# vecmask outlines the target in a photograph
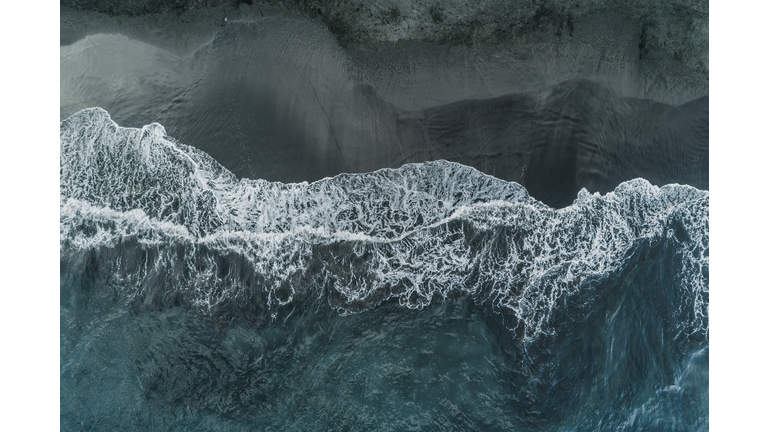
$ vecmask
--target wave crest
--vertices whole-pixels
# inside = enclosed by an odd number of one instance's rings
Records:
[[[673,242],[683,259],[679,282],[685,294],[679,299],[680,332],[708,334],[708,192],[681,185],[654,186],[642,179],[629,180],[603,196],[582,190],[573,205],[557,211],[533,199],[521,185],[493,178],[467,166],[445,161],[427,162],[362,174],[344,174],[311,183],[290,184],[237,178],[205,153],[173,140],[158,123],[139,129],[118,127],[104,110],[91,107],[61,122],[61,149],[60,242],[63,255],[80,256],[95,249],[113,257],[100,267],[106,278],[118,281],[130,297],[179,300],[208,312],[247,305],[253,313],[275,315],[280,308],[308,298],[325,297],[341,313],[358,313],[394,297],[406,308],[423,308],[436,299],[470,296],[515,318],[520,335],[528,339],[551,333],[550,316],[560,301],[577,294],[587,281],[604,277],[622,266],[638,242],[646,238]]]

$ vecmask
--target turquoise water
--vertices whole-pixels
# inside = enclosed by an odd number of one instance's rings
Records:
[[[696,431],[708,429],[709,257],[708,192],[682,185],[654,186],[644,179],[631,180],[605,195],[582,190],[571,206],[556,210],[532,198],[520,184],[501,180],[455,162],[434,161],[362,174],[345,174],[312,183],[287,184],[237,178],[207,154],[171,139],[157,123],[140,129],[120,128],[101,109],[88,109],[61,123],[60,293],[60,409],[62,430],[228,431],[233,430],[343,430]]]
[[[555,315],[556,334],[529,344],[516,339],[504,316],[477,305],[470,299],[438,302],[421,310],[409,309],[391,301],[363,313],[340,316],[323,297],[294,307],[263,326],[249,323],[246,316],[223,323],[182,306],[151,310],[125,301],[93,278],[96,260],[82,268],[63,266],[61,294],[61,421],[63,430],[583,430],[706,430],[708,426],[708,340],[675,334],[669,306],[676,293],[675,276],[678,271],[673,244],[644,244],[638,247],[624,268],[606,278],[583,283],[581,293]]]
[[[484,316],[470,301],[446,303],[420,311],[407,309],[391,303],[365,313],[343,317],[322,304],[296,311],[263,329],[237,323],[220,326],[181,308],[132,314],[125,305],[114,305],[88,320],[67,305],[62,306],[62,424],[87,430],[126,429],[126,425],[157,430],[372,430],[400,430],[453,427],[469,430],[509,428],[514,424],[508,415],[511,398],[509,371],[502,350]]]

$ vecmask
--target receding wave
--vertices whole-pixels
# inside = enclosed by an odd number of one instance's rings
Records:
[[[505,315],[522,338],[533,338],[553,332],[550,320],[553,311],[588,284],[621,269],[641,242],[671,242],[681,258],[680,294],[674,299],[680,333],[708,335],[708,192],[682,185],[654,186],[642,178],[623,183],[606,195],[582,190],[573,204],[558,211],[537,201],[519,184],[503,181],[457,163],[438,161],[415,164],[363,174],[344,174],[310,183],[287,184],[238,178],[205,153],[168,137],[159,123],[138,129],[118,127],[100,107],[80,111],[60,124],[60,242],[62,259],[71,265],[87,266],[92,254],[115,259],[99,259],[98,276],[137,303],[156,306],[165,302],[180,302],[208,314],[246,313],[267,319],[306,300],[325,299],[342,314],[361,312],[392,298],[404,307],[420,309],[434,302],[469,296]]]

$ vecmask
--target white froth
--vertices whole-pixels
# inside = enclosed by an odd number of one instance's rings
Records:
[[[198,256],[196,265],[189,264],[191,302],[202,309],[211,308],[224,298],[241,296],[246,290],[265,289],[270,308],[291,303],[299,293],[333,291],[332,301],[341,313],[358,312],[395,296],[404,307],[424,308],[437,296],[444,299],[459,292],[515,314],[527,338],[554,331],[547,325],[558,301],[577,292],[585,279],[598,278],[620,267],[630,249],[641,239],[679,236],[684,258],[680,282],[688,294],[681,300],[679,314],[690,317],[685,332],[708,332],[708,192],[681,185],[654,186],[642,179],[627,181],[603,196],[582,190],[571,207],[554,210],[531,198],[522,186],[491,177],[469,167],[441,160],[356,175],[345,174],[311,183],[284,184],[262,180],[238,179],[206,154],[168,138],[162,126],[155,124],[139,129],[119,128],[104,110],[93,108],[78,113],[61,123],[61,247],[81,249],[113,247],[123,240],[134,240],[143,245],[162,248],[182,244],[204,247],[207,253],[243,258],[265,286],[253,287],[231,275],[223,290],[216,259]],[[157,255],[156,261],[174,259],[171,251],[167,256]],[[155,269],[173,266],[156,264]]]

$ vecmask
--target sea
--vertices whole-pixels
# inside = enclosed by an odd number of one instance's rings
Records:
[[[677,184],[657,187],[638,177],[603,195],[582,190],[572,205],[556,210],[532,198],[524,187],[444,159],[360,174],[343,174],[310,183],[285,183],[238,178],[205,153],[172,139],[158,123],[139,128],[120,128],[102,108],[80,110],[61,123],[60,265],[61,331],[61,428],[82,430],[706,430],[708,426],[708,192]]]
[[[561,52],[559,65],[511,53],[499,67],[450,64],[446,58],[493,59],[503,51],[471,56],[459,47],[438,54],[412,43],[404,52],[441,57],[446,64],[414,64],[391,58],[393,70],[380,72],[374,60],[399,44],[341,48],[327,30],[301,19],[274,17],[217,23],[200,49],[179,36],[176,49],[144,19],[133,33],[101,30],[62,41],[60,151],[60,429],[70,431],[705,431],[709,429],[709,256],[708,99],[706,88],[669,78],[661,90],[658,77],[671,70],[646,59],[607,57],[608,67],[587,74],[573,64],[590,65],[604,54],[581,46]],[[627,71],[640,64],[650,71],[643,92],[627,84]],[[526,76],[508,71],[538,66]]]

